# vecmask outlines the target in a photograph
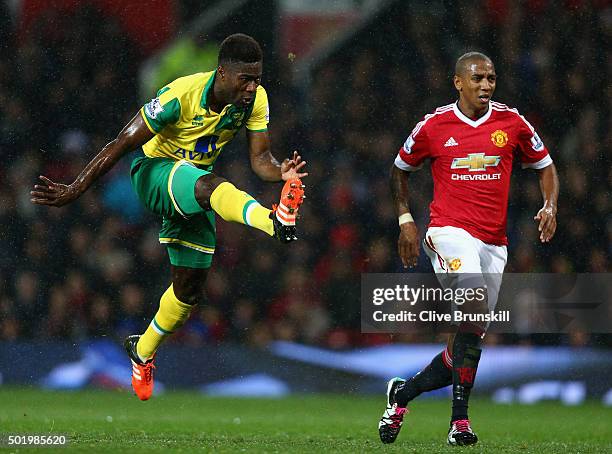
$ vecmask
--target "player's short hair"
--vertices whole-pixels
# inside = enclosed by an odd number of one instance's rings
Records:
[[[464,54],[459,57],[456,62],[455,69],[455,74],[460,75],[464,72],[468,62],[475,60],[487,61],[492,63],[492,60],[486,55],[480,52],[472,51]]]
[[[224,39],[220,47],[218,58],[218,65],[241,62],[242,63],[256,63],[262,61],[263,55],[260,45],[255,39],[248,35],[240,33],[233,34]]]

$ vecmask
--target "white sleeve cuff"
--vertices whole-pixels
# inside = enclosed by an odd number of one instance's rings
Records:
[[[418,166],[412,166],[404,162],[398,154],[395,159],[394,163],[396,167],[402,170],[406,171],[410,171],[410,172],[418,170],[422,167],[422,165]]]
[[[525,169],[527,168],[532,169],[542,169],[552,164],[553,162],[551,157],[547,154],[545,157],[538,161],[533,163],[522,163],[522,168]]]

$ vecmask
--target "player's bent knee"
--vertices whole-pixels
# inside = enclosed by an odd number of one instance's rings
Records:
[[[199,303],[204,297],[204,290],[199,283],[194,284],[180,285],[174,285],[174,292],[179,301],[193,306]]]
[[[196,182],[195,189],[195,195],[196,199],[202,208],[206,210],[211,210],[210,198],[215,189],[222,183],[227,181],[227,180],[217,175],[211,173],[206,175],[201,176]]]
[[[205,298],[205,285],[207,274],[207,269],[201,269],[181,267],[172,267],[172,278],[174,294],[178,300],[186,304],[193,305],[197,304]]]

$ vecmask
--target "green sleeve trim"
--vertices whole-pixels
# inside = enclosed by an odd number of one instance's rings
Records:
[[[157,92],[157,97],[161,96],[161,95],[171,89],[169,88],[171,87],[167,86],[162,88]]]
[[[148,119],[145,113],[144,112],[144,107],[140,109],[140,113],[147,127],[151,132],[155,134],[157,133],[150,124]]]
[[[268,131],[268,128],[256,130],[248,129],[248,128],[246,129],[250,132],[264,132]]]
[[[150,108],[146,107],[152,103],[159,102],[157,98],[148,105],[143,108],[143,113],[152,129],[158,133],[167,125],[176,123],[180,117],[181,109],[180,101],[176,98],[174,98],[163,105],[161,110],[157,110],[157,105]],[[156,115],[153,119],[152,113]]]

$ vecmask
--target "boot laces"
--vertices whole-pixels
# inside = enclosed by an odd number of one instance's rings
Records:
[[[471,430],[470,424],[469,420],[465,419],[463,420],[458,420],[454,422],[455,426],[459,432],[470,432]]]
[[[143,378],[144,382],[148,384],[152,381],[153,373],[154,368],[155,370],[155,366],[153,363],[149,363],[142,366],[143,372]]]

